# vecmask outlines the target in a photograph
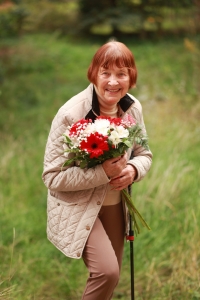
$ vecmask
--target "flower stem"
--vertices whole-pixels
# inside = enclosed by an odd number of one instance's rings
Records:
[[[127,189],[123,189],[122,192],[122,197],[126,204],[128,208],[129,212],[133,219],[133,226],[134,230],[138,235],[140,232],[140,228],[137,222],[136,217],[137,216],[140,221],[144,227],[145,227],[149,230],[151,230],[151,229],[142,216],[136,208],[132,202],[131,196],[129,194],[126,190]]]

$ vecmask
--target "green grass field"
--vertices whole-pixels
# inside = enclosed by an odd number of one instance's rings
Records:
[[[55,35],[31,35],[15,39],[1,41],[0,54],[1,59],[0,70],[0,146],[1,152],[0,171],[0,299],[7,300],[80,300],[87,276],[87,272],[82,261],[68,259],[46,240],[46,190],[41,178],[45,146],[52,119],[61,105],[88,85],[86,76],[87,68],[94,53],[102,43],[98,41],[71,41],[67,39],[57,39]],[[139,73],[137,87],[130,91],[141,101],[151,149],[154,155],[152,169],[143,181],[133,185],[133,195],[134,203],[142,214],[152,230],[148,231],[143,227],[141,234],[136,237],[134,242],[135,258],[135,295],[137,300],[200,300],[200,162],[199,157],[200,149],[200,85],[199,81],[200,69],[199,37],[192,37],[184,39],[139,42],[130,39],[125,41],[134,53]],[[129,245],[126,242],[121,280],[112,299],[129,300],[130,296]]]

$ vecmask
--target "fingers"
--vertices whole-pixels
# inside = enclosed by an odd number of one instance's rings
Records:
[[[121,190],[128,187],[129,185],[133,183],[134,179],[136,176],[137,172],[135,168],[131,165],[126,165],[126,166],[118,176],[112,178],[110,182],[112,189],[119,190]]]
[[[107,176],[111,178],[119,176],[119,175],[126,166],[127,160],[126,155],[124,155],[122,156],[110,159],[105,161],[102,165]]]
[[[127,177],[124,175],[116,177],[112,179],[111,178],[110,184],[112,188],[110,189],[117,190],[122,190],[122,189],[127,187],[129,185],[129,181]]]

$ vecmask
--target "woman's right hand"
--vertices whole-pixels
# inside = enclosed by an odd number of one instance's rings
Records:
[[[126,167],[127,163],[127,153],[124,154],[124,155],[117,157],[106,160],[102,165],[104,170],[106,174],[110,179],[119,175],[124,168]]]

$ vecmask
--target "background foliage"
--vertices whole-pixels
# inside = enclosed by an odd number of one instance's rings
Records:
[[[177,1],[149,0],[110,0],[98,1],[97,3],[91,0],[79,0],[81,16],[81,22],[80,26],[88,32],[99,33],[103,32],[113,34],[114,36],[118,36],[122,33],[136,33],[140,35],[140,37],[146,37],[148,33],[153,33],[158,35],[162,35],[170,29],[166,27],[168,21],[173,18],[173,13],[177,11],[176,17],[182,14],[190,14],[196,15],[196,10],[197,6],[195,2],[187,0],[182,1],[178,0]],[[174,29],[179,30],[184,29],[183,26],[177,24],[169,31],[173,32]],[[195,27],[198,27],[196,22]]]
[[[41,179],[44,150],[51,122],[59,107],[75,94],[85,88],[88,84],[86,77],[87,68],[94,53],[112,35],[91,38],[78,35],[60,34],[60,27],[52,27],[60,22],[59,17],[53,18],[55,3],[60,15],[71,14],[75,21],[77,14],[77,3],[70,1],[39,1],[37,7],[34,1],[16,1],[12,9],[22,7],[27,14],[23,20],[21,30],[15,30],[17,25],[13,25],[13,30],[1,35],[0,46],[0,180],[0,299],[7,300],[62,300],[66,299],[79,300],[87,277],[87,272],[81,260],[72,260],[67,258],[46,240],[46,189]],[[200,85],[199,81],[200,67],[200,38],[193,26],[193,18],[186,22],[184,17],[182,23],[187,25],[186,31],[179,36],[168,38],[157,38],[142,40],[136,35],[121,35],[119,40],[125,43],[134,53],[139,74],[137,87],[131,91],[142,103],[146,126],[150,139],[150,146],[154,156],[153,167],[144,180],[133,185],[133,200],[152,229],[149,233],[144,227],[141,234],[135,238],[135,287],[137,300],[200,300],[200,275],[199,271],[200,255],[199,229],[200,225],[200,190],[199,185],[200,169],[199,156],[200,134]],[[129,243],[125,248],[121,279],[113,299],[130,300]],[[169,22],[170,28],[175,24]]]
[[[55,1],[49,0],[42,0],[38,1],[28,0],[2,0],[0,4],[0,37],[18,35],[28,32],[52,32],[56,31],[61,35],[73,35],[78,36],[79,34],[102,35],[112,35],[119,38],[122,34],[133,35],[137,35],[141,38],[146,38],[154,36],[159,37],[171,34],[175,35],[192,31],[199,32],[200,16],[200,0],[178,0],[174,1],[152,0],[104,0],[100,1],[86,0],[59,0]]]

